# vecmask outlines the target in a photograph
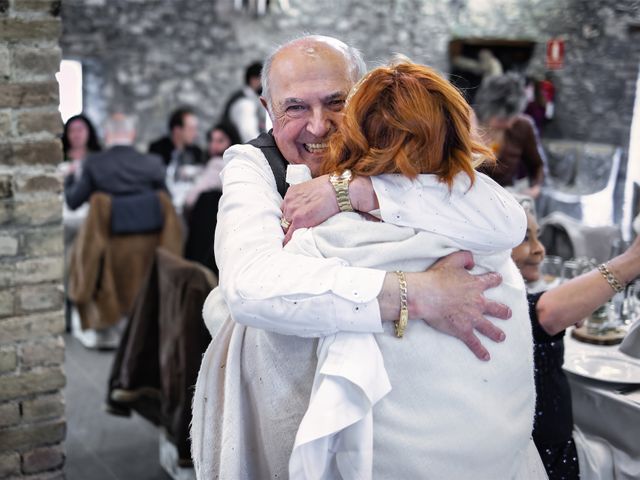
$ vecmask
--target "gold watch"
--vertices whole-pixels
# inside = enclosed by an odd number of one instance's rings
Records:
[[[338,205],[341,212],[353,212],[354,210],[349,198],[349,184],[352,179],[352,174],[350,170],[346,169],[340,175],[336,172],[329,176],[329,180],[335,191]]]

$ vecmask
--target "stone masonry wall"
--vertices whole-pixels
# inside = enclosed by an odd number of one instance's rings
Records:
[[[65,435],[64,402],[61,391],[65,383],[63,368],[64,346],[61,334],[64,330],[62,276],[61,182],[55,173],[55,165],[61,161],[61,146],[58,137],[62,129],[58,108],[58,87],[54,77],[61,56],[58,41],[61,30],[59,14],[60,2],[49,0],[0,0],[0,478],[46,480],[64,478],[62,471],[64,456],[62,444]]]
[[[566,42],[565,68],[557,73],[555,79],[558,91],[556,120],[545,133],[550,136],[628,145],[635,85],[640,61],[640,39],[629,31],[629,23],[640,21],[640,0],[389,0],[372,2],[368,0],[290,0],[291,11],[282,14],[276,6],[268,15],[260,17],[232,11],[233,0],[135,0],[65,0],[62,5],[63,33],[61,42],[65,58],[81,60],[85,68],[86,111],[96,121],[101,121],[108,110],[126,106],[138,113],[143,121],[140,130],[142,144],[164,132],[168,112],[179,104],[190,103],[200,108],[207,126],[218,116],[227,96],[241,84],[244,66],[254,60],[263,58],[273,46],[303,32],[334,35],[360,48],[371,66],[387,59],[394,52],[404,53],[416,61],[431,64],[446,73],[449,69],[447,49],[451,39],[466,37],[521,39],[537,42],[530,70],[543,74],[547,40],[560,35]]]

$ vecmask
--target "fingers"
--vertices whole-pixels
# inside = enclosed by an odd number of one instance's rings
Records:
[[[498,302],[487,300],[485,305],[484,314],[505,320],[509,319],[512,315],[512,311],[508,306]]]
[[[285,245],[291,240],[294,230],[293,228],[289,228],[285,233],[285,236],[283,240],[283,246]]]
[[[475,265],[472,254],[467,251],[459,251],[450,254],[442,258],[435,263],[434,266],[439,264],[443,265],[447,265],[454,268],[464,268],[468,270],[472,269]]]
[[[486,349],[481,343],[477,336],[472,332],[467,335],[461,339],[477,358],[484,361],[490,361],[490,354]]]
[[[494,325],[491,321],[490,321],[483,318],[476,324],[475,328],[477,331],[490,339],[495,342],[501,342],[505,340],[506,336],[502,330]]]
[[[495,272],[491,272],[483,274],[477,275],[475,278],[480,281],[483,285],[483,290],[485,290],[499,286],[502,282],[502,277],[499,273]]]

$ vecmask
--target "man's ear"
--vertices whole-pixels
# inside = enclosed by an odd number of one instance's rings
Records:
[[[259,98],[262,105],[265,109],[271,119],[272,123],[273,122],[273,118],[269,109],[268,106],[267,100],[262,96],[259,97]]]

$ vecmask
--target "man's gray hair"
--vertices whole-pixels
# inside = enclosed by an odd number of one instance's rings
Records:
[[[525,81],[521,76],[512,72],[501,75],[497,75],[488,77],[484,79],[476,95],[474,102],[474,110],[479,120],[483,123],[493,117],[511,117],[523,112],[526,106]]]
[[[366,64],[360,51],[333,37],[318,35],[313,35],[307,34],[291,40],[277,47],[269,54],[264,63],[261,75],[262,95],[267,100],[268,109],[271,110],[270,75],[273,60],[278,52],[292,44],[300,41],[307,40],[326,43],[335,48],[342,51],[351,68],[350,73],[355,84],[364,74],[367,70]]]
[[[131,115],[121,113],[117,113],[110,116],[105,122],[104,127],[105,135],[109,134],[115,136],[127,135],[135,131],[136,125],[136,119]]]

